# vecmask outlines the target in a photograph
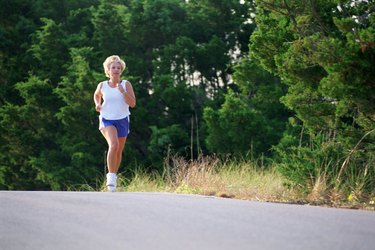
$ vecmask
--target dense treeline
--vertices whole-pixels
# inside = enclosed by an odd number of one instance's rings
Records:
[[[126,146],[122,170],[140,167],[161,171],[166,154],[176,154],[191,159],[207,154],[256,159],[261,156],[275,162],[292,183],[304,185],[307,180],[316,178],[323,171],[336,174],[337,178],[347,179],[349,171],[374,177],[375,107],[375,57],[374,4],[366,1],[320,0],[309,1],[169,0],[61,0],[57,1],[35,0],[0,1],[0,189],[46,189],[61,190],[78,183],[93,184],[103,172],[103,155],[106,145],[98,130],[97,114],[94,109],[92,96],[98,82],[106,79],[101,64],[107,56],[116,54],[125,59],[127,66],[123,78],[132,81],[137,98],[137,106],[131,114],[131,134]],[[364,185],[368,192],[374,192],[374,183],[366,181]]]

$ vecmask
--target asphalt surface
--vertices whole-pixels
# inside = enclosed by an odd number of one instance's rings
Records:
[[[375,212],[370,211],[328,208],[285,204],[268,203],[190,195],[183,195],[163,193],[122,193],[78,192],[14,192],[0,191],[0,250],[27,249],[71,249],[105,249],[164,250],[231,249],[305,249],[341,249],[375,249]]]

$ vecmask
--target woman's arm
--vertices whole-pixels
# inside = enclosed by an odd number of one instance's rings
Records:
[[[100,112],[101,108],[102,108],[101,103],[102,94],[101,90],[102,86],[102,82],[100,82],[97,87],[94,93],[93,100],[94,98],[95,107],[96,111]]]
[[[132,108],[134,108],[136,105],[136,98],[134,92],[134,91],[130,82],[128,81],[126,81],[125,85],[126,89],[127,90],[122,92],[122,93],[124,97],[127,104]]]

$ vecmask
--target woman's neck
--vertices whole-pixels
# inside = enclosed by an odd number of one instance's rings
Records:
[[[118,78],[110,78],[110,80],[109,80],[111,84],[115,86],[116,85],[120,83],[120,79]]]

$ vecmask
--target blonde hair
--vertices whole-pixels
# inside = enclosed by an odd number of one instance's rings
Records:
[[[105,75],[108,77],[110,77],[109,73],[112,62],[113,63],[117,62],[121,64],[122,72],[125,70],[126,66],[125,62],[117,55],[114,55],[107,57],[103,64]]]

